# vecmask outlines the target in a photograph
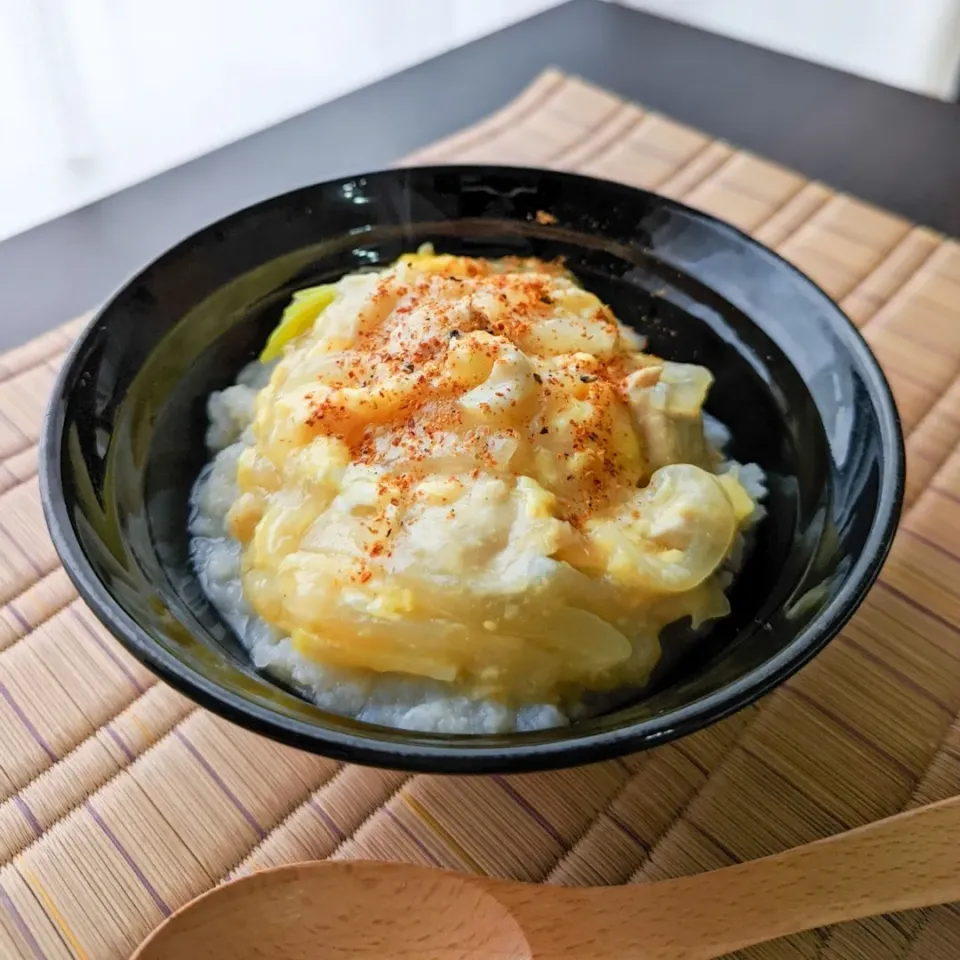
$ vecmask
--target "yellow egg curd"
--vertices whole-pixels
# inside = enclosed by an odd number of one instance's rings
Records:
[[[584,692],[644,684],[660,656],[659,632],[668,624],[689,616],[694,627],[729,612],[720,572],[755,505],[733,471],[719,474],[719,456],[705,441],[701,408],[713,378],[705,368],[669,362],[643,352],[644,342],[559,264],[533,260],[488,260],[442,255],[423,248],[383,271],[348,275],[336,284],[297,292],[266,348],[263,360],[279,360],[256,401],[252,443],[240,457],[237,476],[240,493],[229,514],[229,532],[243,544],[242,589],[257,614],[291,638],[298,652],[323,664],[435,678],[470,693],[514,703],[568,702]]]

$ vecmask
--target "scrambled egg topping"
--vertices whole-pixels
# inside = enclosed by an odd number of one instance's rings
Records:
[[[733,473],[717,475],[718,457],[705,441],[701,407],[713,378],[705,368],[668,362],[642,352],[644,342],[558,264],[529,259],[482,260],[438,254],[423,248],[380,273],[357,274],[297,293],[264,351],[263,360],[280,359],[255,405],[254,441],[238,462],[239,496],[229,515],[230,532],[244,545],[244,594],[260,616],[289,635],[300,653],[325,664],[430,677],[515,703],[558,702],[583,692],[644,683],[660,656],[658,636],[665,625],[689,615],[694,626],[729,612],[719,572],[754,504]]]

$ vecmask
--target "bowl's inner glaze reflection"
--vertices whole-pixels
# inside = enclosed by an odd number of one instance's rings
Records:
[[[612,212],[599,224],[557,174],[558,187],[531,179],[529,196],[504,174],[502,190],[488,176],[473,193],[452,173],[448,194],[436,172],[429,195],[407,185],[402,199],[371,187],[373,178],[299,192],[241,213],[183,243],[134,280],[107,308],[69,366],[61,464],[66,508],[85,557],[127,615],[197,680],[188,691],[242,722],[266,711],[290,721],[285,731],[263,730],[305,747],[377,763],[377,742],[429,750],[455,741],[458,750],[496,752],[524,740],[531,748],[529,767],[567,761],[536,759],[536,747],[648,724],[636,747],[703,725],[695,705],[732,684],[775,683],[770,658],[788,654],[806,625],[838,597],[849,569],[873,531],[883,472],[882,427],[873,409],[869,361],[863,370],[847,356],[857,335],[839,325],[828,300],[784,263],[717,222],[645,194],[646,204]],[[208,456],[204,443],[206,396],[232,382],[243,364],[255,357],[293,289],[338,278],[348,271],[389,262],[427,240],[440,251],[479,255],[562,256],[581,282],[648,338],[650,350],[667,358],[703,364],[717,377],[706,408],[732,429],[734,458],[761,463],[769,478],[768,516],[758,531],[757,543],[731,594],[733,612],[705,639],[686,649],[672,648],[647,695],[623,708],[561,730],[497,737],[453,737],[385,730],[328,714],[255,672],[241,646],[204,597],[188,560],[187,522],[189,489]],[[310,729],[352,737],[353,746],[311,742]],[[531,215],[543,207],[557,217],[557,225],[540,225]],[[426,762],[390,756],[393,765],[431,766]],[[160,671],[183,685],[180,666]],[[691,707],[675,724],[654,722]],[[370,740],[371,754],[357,756],[354,746]],[[382,209],[364,209],[365,190]],[[462,758],[454,767],[478,769]]]

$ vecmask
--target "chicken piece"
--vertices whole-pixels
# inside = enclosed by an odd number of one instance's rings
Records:
[[[661,366],[649,366],[632,373],[626,379],[626,391],[629,405],[644,443],[647,461],[651,471],[666,465],[684,463],[710,468],[712,457],[705,438],[701,409],[714,378],[705,367],[664,361]]]

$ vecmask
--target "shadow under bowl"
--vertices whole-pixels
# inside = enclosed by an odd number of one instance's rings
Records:
[[[77,341],[58,378],[42,433],[41,479],[44,508],[58,554],[84,600],[130,652],[175,687],[216,713],[278,741],[346,761],[432,772],[502,772],[568,766],[647,748],[700,729],[757,699],[804,664],[838,632],[872,585],[892,541],[903,495],[904,459],[899,419],[884,377],[857,330],[827,296],[788,263],[727,224],[654,194],[603,181],[550,171],[488,165],[393,170],[324,183],[271,199],[206,227],[156,260],[114,295]],[[243,648],[202,593],[188,558],[188,491],[208,456],[204,446],[207,395],[232,383],[240,368],[256,356],[293,290],[388,262],[428,240],[441,251],[481,256],[563,256],[575,275],[624,321],[646,335],[653,353],[709,367],[716,378],[707,409],[732,429],[731,457],[761,464],[769,477],[768,515],[758,530],[756,545],[731,594],[732,613],[695,645],[676,644],[642,699],[567,727],[531,733],[475,736],[416,733],[367,724],[325,712],[255,670]]]

